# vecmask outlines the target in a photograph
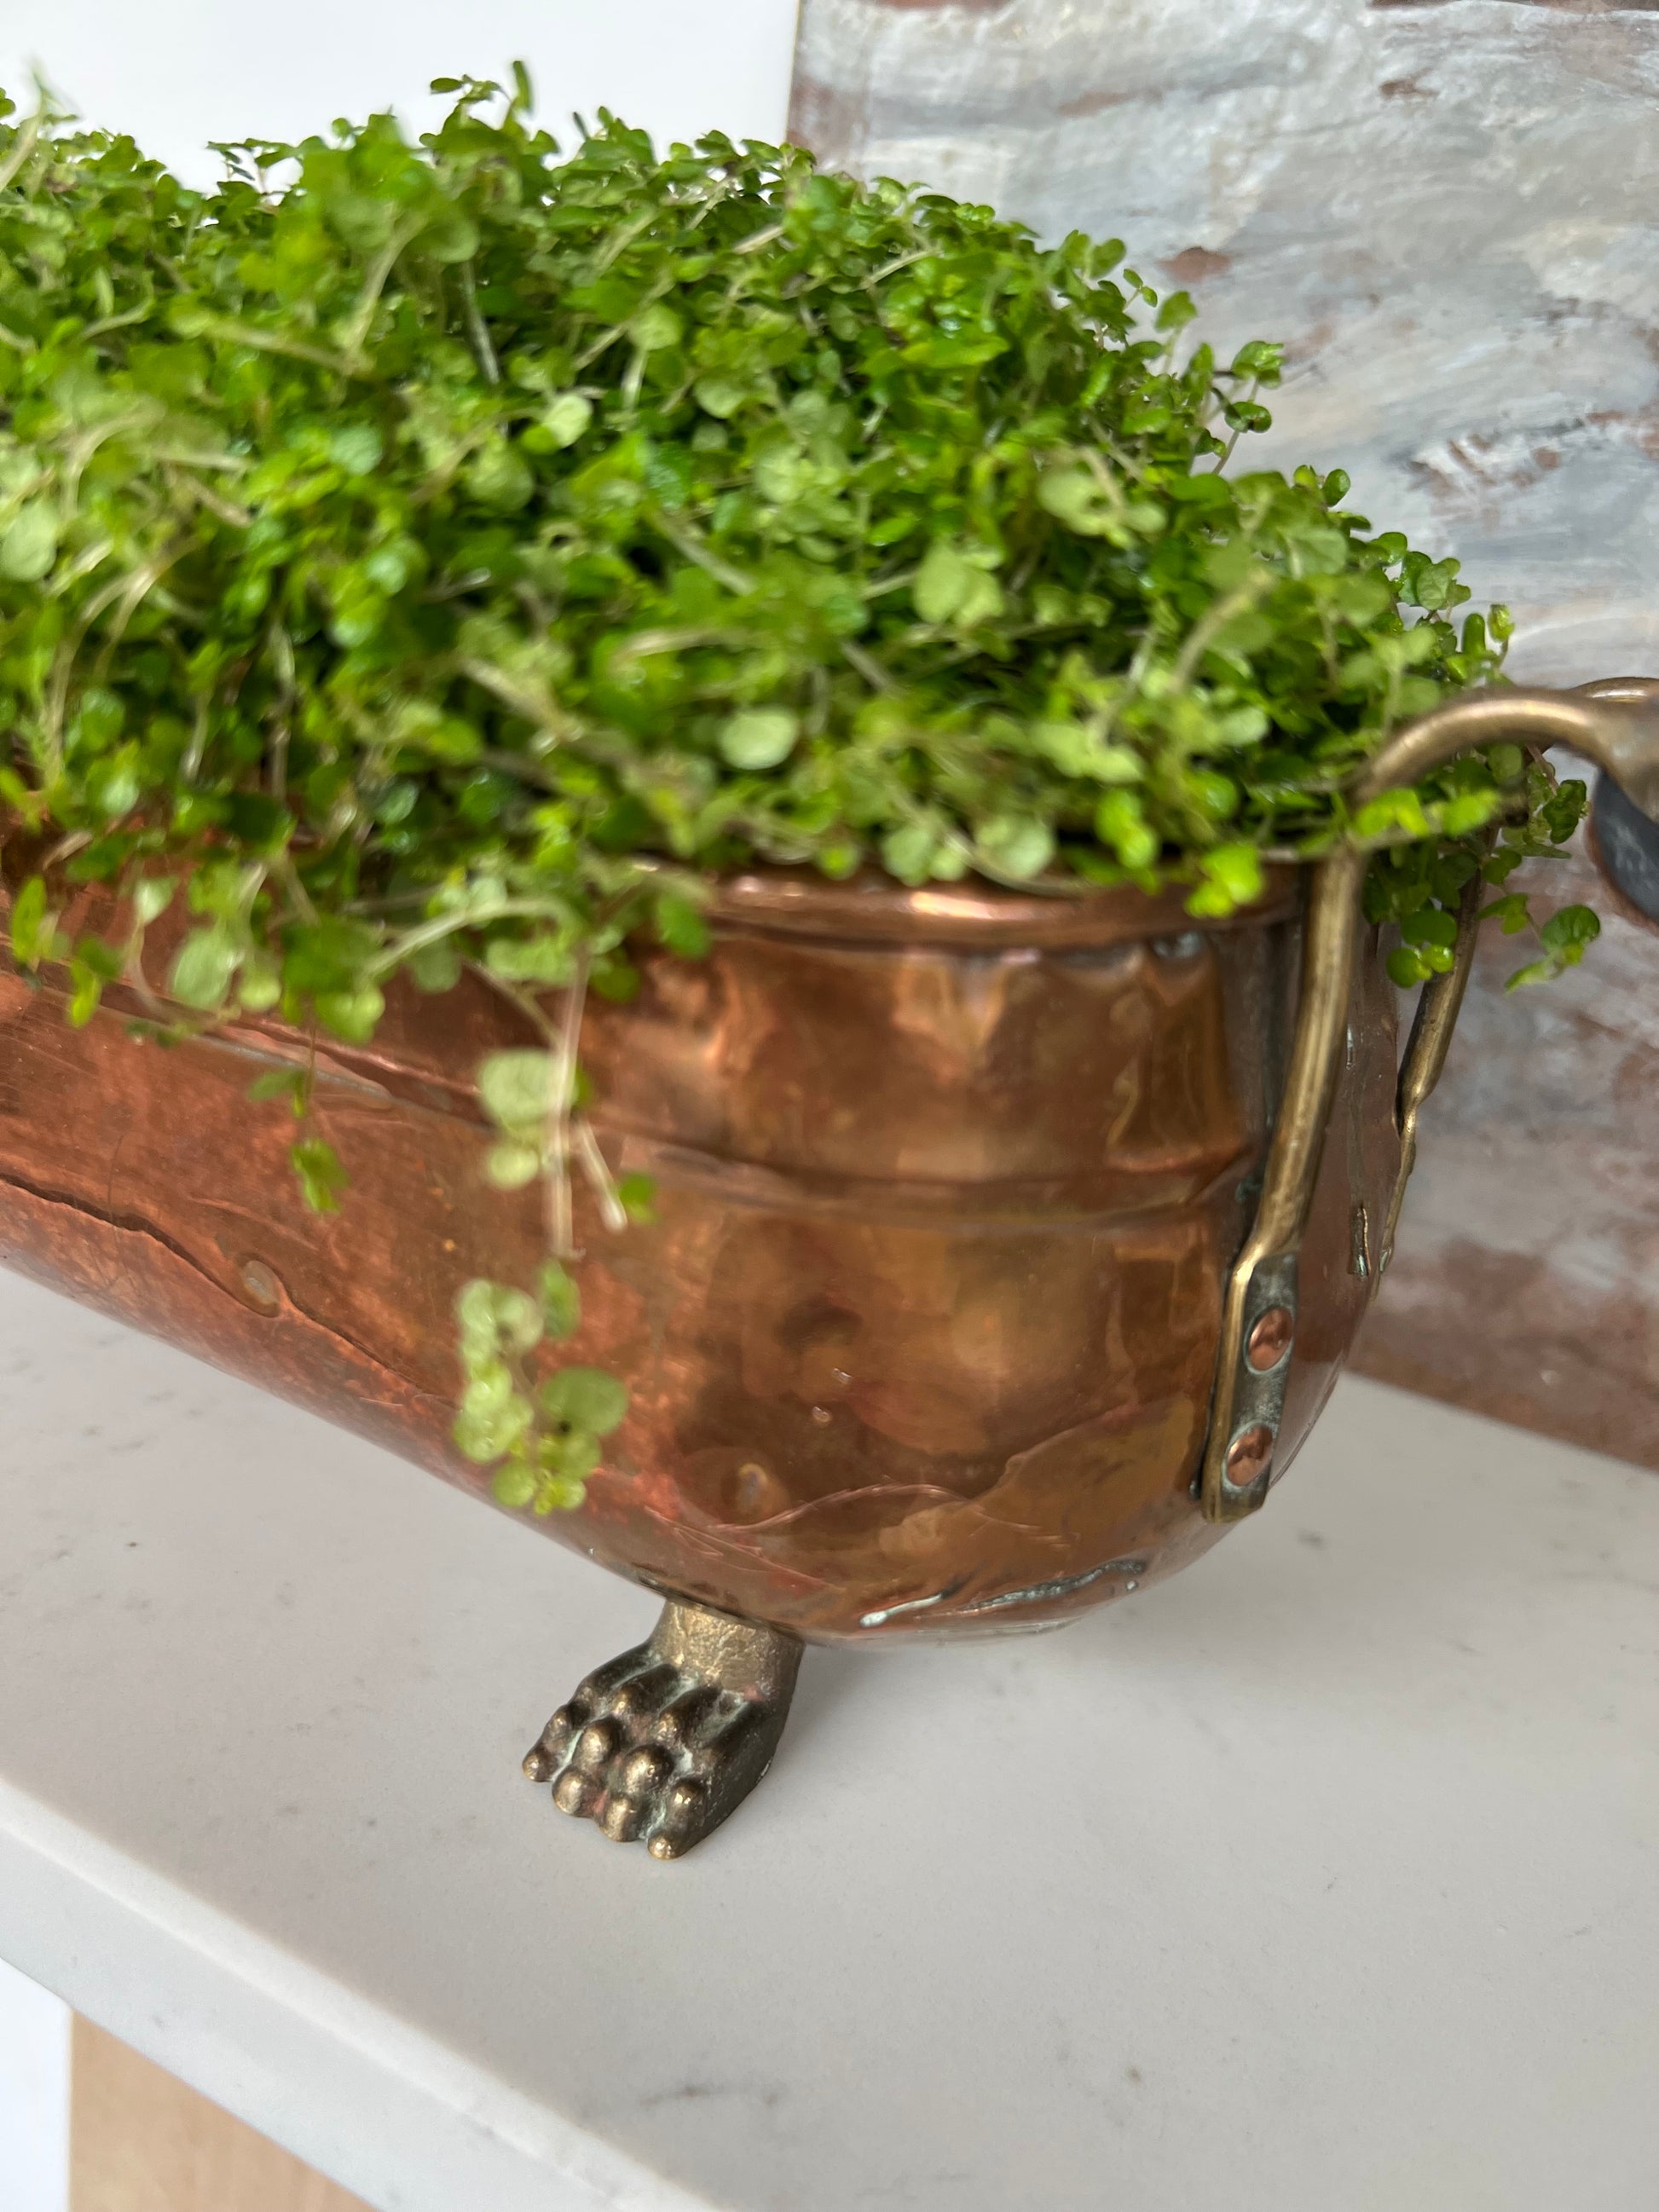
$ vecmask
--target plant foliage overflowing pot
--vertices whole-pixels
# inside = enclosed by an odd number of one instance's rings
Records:
[[[0,769],[12,961],[1,980],[0,1259],[371,1434],[665,1595],[653,1638],[586,1678],[526,1759],[562,1808],[673,1858],[723,1820],[771,1759],[804,1645],[1040,1629],[1173,1572],[1263,1502],[1320,1410],[1391,1249],[1421,1108],[1443,1063],[1482,915],[1530,922],[1509,871],[1571,835],[1584,800],[1542,757],[1566,740],[1659,814],[1659,710],[1637,680],[1576,697],[1495,687],[1507,618],[1451,620],[1457,574],[1345,509],[1340,472],[1223,476],[1278,368],[1273,348],[1176,357],[1191,303],[1111,276],[1122,249],[1077,238],[1048,252],[979,208],[815,174],[805,155],[712,140],[665,157],[611,121],[565,166],[526,122],[522,83],[493,125],[477,85],[422,151],[382,118],[329,145],[249,148],[216,199],[187,194],[120,141],[62,139],[49,112],[0,134]],[[1595,918],[1569,908],[1546,921],[1528,980],[1577,963]],[[1393,986],[1423,986],[1401,1065]]]

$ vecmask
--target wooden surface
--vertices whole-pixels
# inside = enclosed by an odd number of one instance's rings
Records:
[[[360,2201],[83,2018],[76,2019],[73,2033],[70,2212],[367,2212]]]

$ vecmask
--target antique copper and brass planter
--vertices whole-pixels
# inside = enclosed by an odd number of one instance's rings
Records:
[[[632,1409],[580,1511],[537,1524],[668,1601],[651,1642],[588,1677],[526,1760],[563,1808],[673,1857],[718,1823],[765,1770],[782,1726],[803,1643],[978,1635],[1048,1626],[1176,1571],[1263,1501],[1322,1406],[1387,1259],[1421,1106],[1440,1070],[1466,978],[1478,899],[1468,901],[1455,968],[1428,987],[1400,1071],[1392,991],[1358,912],[1364,856],[1341,849],[1311,872],[1276,871],[1258,905],[1222,923],[1190,921],[1178,896],[1110,891],[1077,898],[755,874],[719,886],[706,959],[649,956],[633,1004],[592,1007],[583,1033],[598,1136],[613,1166],[656,1178],[657,1219],[614,1237],[585,1223],[584,1328],[574,1351],[628,1380]],[[538,1208],[483,1186],[471,1071],[518,1018],[483,990],[395,997],[374,1046],[319,1050],[318,1110],[354,1177],[349,1243],[296,1202],[280,1118],[246,1103],[257,1063],[309,1054],[309,1038],[258,1026],[166,1051],[133,1047],[115,1019],[67,1030],[58,993],[0,975],[0,1260],[359,1429],[469,1488],[482,1485],[450,1444],[454,1292],[471,1275],[528,1279],[541,1255]],[[1576,744],[1649,813],[1659,812],[1659,712],[1631,684],[1597,700],[1512,690],[1469,696],[1402,731],[1369,768],[1363,794],[1415,780],[1459,750],[1504,738]]]

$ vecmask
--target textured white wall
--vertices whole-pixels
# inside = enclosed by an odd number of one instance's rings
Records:
[[[70,2014],[61,2002],[0,1961],[0,2206],[3,2212],[67,2212],[70,2053]]]
[[[408,123],[423,127],[440,107],[426,93],[432,76],[466,73],[503,79],[515,58],[529,64],[541,113],[556,130],[574,107],[590,116],[602,102],[665,140],[717,126],[736,136],[781,138],[787,110],[797,0],[287,0],[269,8],[231,0],[4,0],[0,9],[0,84],[22,98],[34,63],[79,112],[101,125],[125,128],[196,182],[214,173],[201,151],[206,141],[252,135],[291,138],[326,127],[331,118],[394,105]]]

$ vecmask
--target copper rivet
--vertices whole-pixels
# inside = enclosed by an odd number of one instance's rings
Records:
[[[269,1315],[277,1312],[282,1301],[281,1287],[273,1270],[260,1260],[248,1260],[239,1268],[239,1280],[246,1303],[258,1311]]]
[[[1266,1472],[1271,1460],[1274,1441],[1273,1431],[1265,1424],[1256,1424],[1236,1436],[1228,1451],[1225,1467],[1227,1479],[1237,1489],[1250,1486]]]
[[[1295,1318],[1290,1308],[1281,1304],[1269,1308],[1258,1317],[1249,1335],[1245,1354],[1249,1366],[1256,1372],[1266,1372],[1277,1365],[1289,1350],[1294,1339]]]

